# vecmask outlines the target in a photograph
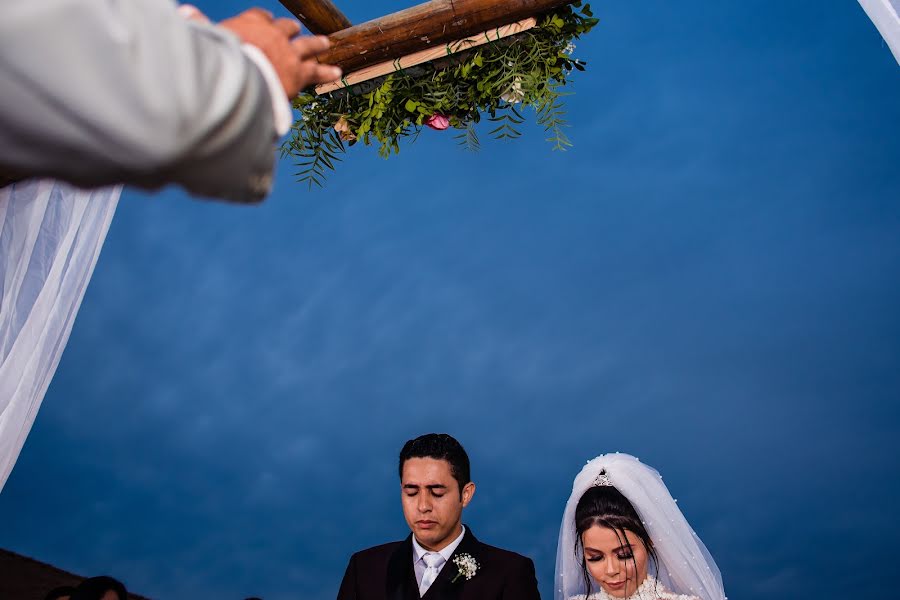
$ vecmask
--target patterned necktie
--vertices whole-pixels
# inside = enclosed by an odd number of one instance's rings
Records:
[[[420,596],[424,596],[439,574],[440,568],[446,560],[438,553],[427,552],[421,557],[426,566],[419,588]]]

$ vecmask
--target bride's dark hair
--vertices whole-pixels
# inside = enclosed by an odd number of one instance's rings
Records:
[[[595,525],[611,529],[615,532],[620,544],[626,545],[625,529],[637,536],[643,544],[654,566],[658,570],[657,555],[651,539],[639,515],[627,498],[612,485],[590,487],[580,498],[575,510],[575,551],[576,557],[580,556],[586,594],[591,594],[593,587],[593,579],[590,574],[585,560],[582,536],[586,531]],[[632,554],[632,560],[638,568]]]

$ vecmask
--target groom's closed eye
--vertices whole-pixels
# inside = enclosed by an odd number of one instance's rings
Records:
[[[429,485],[423,487],[431,492],[434,497],[441,497],[447,492],[447,487],[443,485]],[[420,489],[420,486],[412,485],[403,486],[404,493],[408,496],[416,496]]]
[[[441,497],[445,494],[447,490],[446,486],[442,485],[430,485],[425,487],[431,492],[431,494],[436,497]]]

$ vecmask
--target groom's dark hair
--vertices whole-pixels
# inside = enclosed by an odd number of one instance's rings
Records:
[[[399,462],[399,474],[402,480],[404,462],[411,458],[430,458],[447,461],[450,466],[451,474],[458,483],[460,496],[464,486],[471,481],[469,457],[461,444],[454,438],[447,434],[430,433],[420,436],[405,443],[400,453]]]
[[[119,600],[127,600],[128,594],[124,584],[114,578],[106,576],[99,576],[87,579],[81,582],[71,596],[71,600],[101,600],[105,596],[106,592],[111,591],[115,592]]]

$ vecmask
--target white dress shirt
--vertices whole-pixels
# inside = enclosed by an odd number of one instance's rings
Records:
[[[278,137],[284,136],[291,128],[293,116],[291,103],[287,98],[279,77],[274,67],[262,51],[255,46],[248,44],[242,44],[242,49],[246,56],[255,64],[262,74],[267,84],[272,103],[275,129]]]
[[[422,558],[424,554],[430,552],[421,546],[414,535],[412,536],[414,568],[417,583],[420,587],[423,576],[427,567]],[[437,552],[444,558],[444,562],[438,570],[439,573],[446,565],[461,542],[466,532],[465,526],[463,526],[460,535],[452,542],[448,546]]]

